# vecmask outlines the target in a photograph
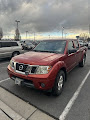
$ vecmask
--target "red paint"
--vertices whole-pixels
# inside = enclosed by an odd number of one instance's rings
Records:
[[[79,47],[77,51],[77,52],[70,54],[68,54],[68,44],[70,40],[66,40],[66,44],[64,54],[59,54],[43,52],[28,52],[24,54],[22,54],[13,58],[14,61],[21,63],[33,65],[41,65],[52,66],[52,67],[51,71],[47,74],[40,75],[34,74],[25,75],[17,73],[9,66],[11,65],[8,65],[8,73],[10,77],[15,76],[25,79],[33,81],[33,83],[35,87],[35,88],[45,90],[51,89],[54,85],[55,79],[60,69],[64,68],[66,70],[66,74],[67,73],[73,69],[82,59],[84,54],[86,54],[87,49],[83,47]],[[41,87],[41,83],[44,83],[45,85],[45,87],[43,88]],[[74,46],[75,48],[75,45],[73,42]],[[74,41],[73,39],[72,41]]]

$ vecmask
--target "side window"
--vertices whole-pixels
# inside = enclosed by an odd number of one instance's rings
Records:
[[[12,46],[18,46],[17,42],[12,42]]]
[[[69,41],[68,46],[68,54],[74,53],[75,52],[75,48],[73,42],[71,41]]]
[[[78,49],[79,47],[79,45],[77,41],[75,39],[74,43],[76,48]]]
[[[1,41],[0,43],[0,49],[1,47]]]
[[[68,46],[68,50],[73,50],[74,48],[73,42],[71,41],[69,41]]]
[[[11,45],[11,42],[2,42],[1,45],[1,47],[11,47],[12,43]]]

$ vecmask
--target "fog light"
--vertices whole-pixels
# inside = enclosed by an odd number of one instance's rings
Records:
[[[45,84],[43,83],[41,83],[41,87],[45,87]]]

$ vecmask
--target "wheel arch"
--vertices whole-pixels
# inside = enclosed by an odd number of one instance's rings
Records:
[[[60,68],[59,72],[60,70],[64,71],[65,75],[65,82],[67,79],[67,72],[65,67],[61,67],[63,68]]]
[[[84,50],[82,54],[81,61],[80,59],[80,63],[85,55],[86,58],[86,51]]]
[[[18,53],[19,56],[20,52],[18,51],[13,51],[12,54],[12,58],[14,54],[17,53]]]
[[[67,79],[67,72],[66,65],[64,61],[60,61],[56,63],[55,66],[57,72],[56,73],[56,77],[57,75],[60,71],[60,70],[64,71],[65,75],[65,82]]]

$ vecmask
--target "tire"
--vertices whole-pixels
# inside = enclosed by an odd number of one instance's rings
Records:
[[[84,67],[86,59],[86,55],[84,55],[82,60],[79,64],[80,67]]]
[[[55,80],[54,86],[52,90],[52,94],[56,96],[59,96],[62,92],[65,81],[65,75],[64,71],[60,70],[58,74],[57,75],[56,79]]]
[[[14,57],[20,54],[19,52],[14,52],[12,55],[12,57]]]

